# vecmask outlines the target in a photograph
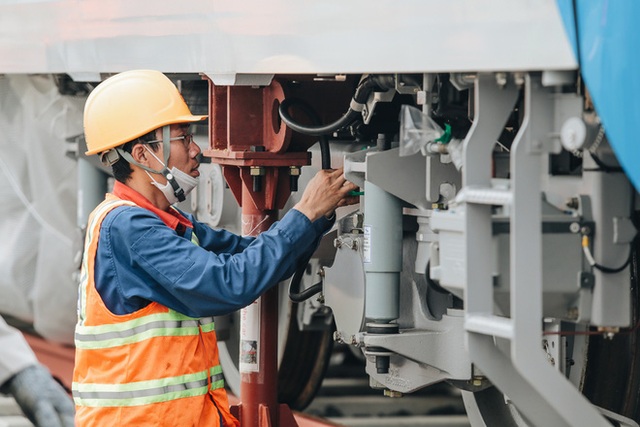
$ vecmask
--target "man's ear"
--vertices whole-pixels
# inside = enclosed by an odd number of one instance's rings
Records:
[[[135,161],[143,165],[148,166],[149,166],[148,154],[147,150],[144,146],[143,144],[137,144],[132,147],[132,149],[131,154]]]

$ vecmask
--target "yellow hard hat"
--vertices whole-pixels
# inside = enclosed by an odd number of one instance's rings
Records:
[[[165,125],[200,121],[206,119],[207,115],[193,115],[175,85],[161,72],[150,70],[133,70],[120,73],[107,79],[96,87],[90,94],[86,102],[84,112],[84,129],[87,147],[86,156],[103,152],[133,140]]]

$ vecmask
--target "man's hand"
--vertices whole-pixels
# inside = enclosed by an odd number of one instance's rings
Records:
[[[294,207],[308,217],[312,222],[324,215],[329,217],[337,207],[345,206],[355,204],[359,202],[359,196],[350,196],[349,192],[357,189],[356,185],[347,181],[343,173],[343,168],[332,170],[321,170],[310,180],[300,200]]]
[[[61,385],[56,382],[47,369],[40,365],[33,365],[17,373],[2,386],[2,391],[12,395],[28,419],[38,427],[73,427],[75,409],[72,401]]]

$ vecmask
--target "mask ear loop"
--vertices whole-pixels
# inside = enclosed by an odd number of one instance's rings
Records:
[[[126,160],[130,163],[135,165],[149,172],[156,174],[162,174],[171,186],[177,199],[181,202],[185,200],[186,197],[183,190],[167,167],[170,154],[170,125],[165,125],[162,130],[163,152],[165,161],[163,165],[163,169],[159,171],[150,168],[137,162],[131,155],[131,154],[125,151],[120,148],[116,148],[117,152]],[[150,150],[149,152],[159,161],[161,161]]]
[[[183,190],[168,169],[168,165],[170,154],[171,146],[170,148],[171,140],[171,136],[170,125],[165,125],[162,130],[163,149],[164,159],[164,167],[161,172],[173,188],[174,194],[180,202],[184,201],[186,197]]]

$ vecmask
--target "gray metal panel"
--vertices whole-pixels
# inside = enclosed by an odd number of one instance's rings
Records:
[[[406,0],[400,3],[390,0],[371,2],[367,0],[307,2],[292,0],[248,0],[240,2],[231,0],[198,0],[179,2],[168,0],[85,0],[80,2],[71,0],[32,1],[28,0],[3,0],[0,6],[0,73],[41,73],[62,72],[89,77],[101,72],[115,72],[135,68],[150,68],[168,72],[202,72],[232,81],[234,74],[405,72],[420,72],[573,69],[576,64],[554,0],[455,0]]]

